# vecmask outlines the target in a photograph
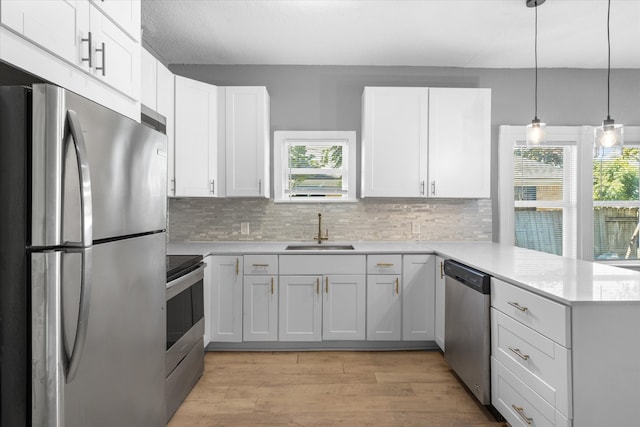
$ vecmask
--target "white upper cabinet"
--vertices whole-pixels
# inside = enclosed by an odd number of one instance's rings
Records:
[[[96,8],[91,8],[90,18],[93,43],[92,49],[93,63],[92,74],[101,80],[135,99],[140,99],[140,44],[121,31],[115,24]]]
[[[270,126],[269,103],[269,94],[264,86],[256,87],[229,87],[219,88],[220,103],[219,111],[220,143],[225,152],[220,167],[225,169],[225,191],[223,195],[229,197],[270,197],[270,191],[270,145],[269,130]]]
[[[490,125],[491,89],[461,88],[433,88],[365,87],[363,94],[362,153],[362,197],[429,197],[452,198],[489,198],[490,178]]]
[[[89,5],[86,1],[58,0],[22,1],[16,0],[3,0],[1,4],[1,23],[10,28],[49,52],[73,64],[88,70],[90,50],[89,41]]]
[[[428,88],[407,88],[365,87],[363,95],[362,130],[362,168],[361,197],[419,197],[423,195],[427,169],[428,111]]]
[[[65,88],[130,117],[135,120],[140,120],[140,0],[110,0],[105,3],[86,0],[3,0],[0,5],[0,60],[30,73],[42,79]],[[130,32],[123,31],[119,15],[111,15],[111,10],[107,10],[107,2],[117,10],[126,8],[132,20]]]
[[[90,1],[106,15],[110,17],[117,25],[136,41],[140,41],[141,15],[141,0],[92,0]]]
[[[429,196],[444,198],[490,198],[491,112],[491,90],[472,88],[429,88],[429,164],[428,168],[429,186]]]
[[[174,77],[173,73],[161,63],[150,53],[146,49],[142,49],[141,62],[141,103],[145,106],[158,113],[165,118],[167,141],[167,195],[170,197],[175,196],[175,165],[174,160],[175,156],[174,123],[174,104],[175,100],[174,87]]]
[[[197,81],[179,76],[175,76],[175,197],[213,197],[218,195],[217,186],[217,87]]]
[[[172,72],[161,63],[157,61],[157,74],[156,111],[160,114],[165,117],[168,151],[167,160],[168,158],[167,179],[168,187],[167,192],[168,196],[175,196],[175,190],[175,121],[174,104],[175,100],[174,87],[174,76]]]

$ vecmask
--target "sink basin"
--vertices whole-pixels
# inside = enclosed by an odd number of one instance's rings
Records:
[[[289,245],[284,249],[289,250],[354,250],[354,247],[352,245],[344,244],[339,244],[335,245],[329,244],[297,244],[295,245]]]

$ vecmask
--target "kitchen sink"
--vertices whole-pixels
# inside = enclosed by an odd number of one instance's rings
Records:
[[[284,249],[289,250],[354,250],[354,246],[347,244],[340,244],[336,245],[326,244],[298,244],[294,245],[289,245]]]

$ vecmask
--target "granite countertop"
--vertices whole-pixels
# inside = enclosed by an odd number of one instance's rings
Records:
[[[597,303],[640,303],[640,272],[603,264],[573,259],[491,242],[347,242],[354,246],[354,250],[308,250],[285,250],[288,244],[303,244],[308,242],[173,242],[168,245],[168,254],[201,254],[205,256],[211,254],[274,254],[278,255],[315,254],[358,254],[381,253],[436,253],[445,258],[451,258],[533,292],[561,303],[569,305]],[[335,245],[343,243],[333,241],[326,244]]]

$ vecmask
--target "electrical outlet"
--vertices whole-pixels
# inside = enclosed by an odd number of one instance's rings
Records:
[[[420,223],[415,221],[413,222],[412,223],[412,228],[411,226],[412,231],[412,235],[413,233],[415,235],[420,234]]]
[[[249,222],[242,222],[241,225],[241,234],[244,235],[250,235]]]

